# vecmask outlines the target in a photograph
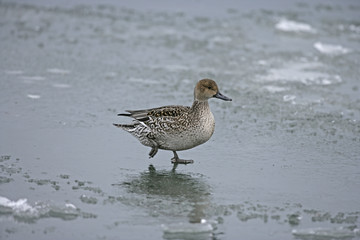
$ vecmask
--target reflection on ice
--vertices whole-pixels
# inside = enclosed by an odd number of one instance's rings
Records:
[[[123,198],[121,201],[126,204],[135,204],[140,207],[145,207],[150,214],[156,216],[163,215],[170,216],[187,215],[190,223],[200,223],[203,218],[205,218],[205,210],[210,206],[210,187],[200,178],[195,177],[190,174],[177,173],[176,171],[169,171],[165,170],[157,171],[151,164],[148,171],[142,173],[138,176],[133,176],[127,181],[120,184],[133,196],[128,198]]]

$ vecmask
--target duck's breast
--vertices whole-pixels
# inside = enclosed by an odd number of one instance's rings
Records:
[[[210,139],[214,131],[215,126],[215,122],[213,114],[210,111],[208,115],[187,119],[182,122],[174,123],[167,123],[169,130],[161,133],[157,135],[157,140],[159,144],[162,149],[178,151],[183,150],[189,149],[204,143]]]

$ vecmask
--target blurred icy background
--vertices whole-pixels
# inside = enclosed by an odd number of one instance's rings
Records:
[[[290,239],[359,239],[360,193],[360,96],[359,91],[360,1],[354,1],[204,1],[52,1],[0,1],[0,120],[0,239]],[[174,172],[170,163],[171,152],[160,151],[156,157],[148,160],[148,150],[129,135],[113,127],[112,122],[126,121],[115,116],[126,109],[138,109],[174,104],[191,105],[194,84],[202,78],[212,78],[217,81],[222,92],[234,99],[229,103],[212,100],[210,104],[217,122],[215,133],[209,142],[197,148],[179,153],[182,158],[195,160],[194,165],[180,166]]]

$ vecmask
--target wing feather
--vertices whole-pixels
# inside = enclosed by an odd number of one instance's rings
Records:
[[[182,106],[170,105],[172,106],[167,106],[156,108],[141,110],[127,110],[125,111],[129,113],[121,113],[117,115],[120,116],[125,116],[130,117],[143,122],[149,120],[151,116],[152,117],[154,118],[161,117],[177,117],[182,115],[186,113],[190,110],[190,107],[186,106]]]

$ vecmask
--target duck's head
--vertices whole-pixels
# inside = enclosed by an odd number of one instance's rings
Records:
[[[194,96],[195,100],[202,101],[206,101],[211,98],[218,98],[227,101],[232,101],[232,99],[225,96],[220,93],[217,86],[216,82],[210,79],[201,79],[197,84],[194,90]]]

